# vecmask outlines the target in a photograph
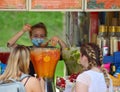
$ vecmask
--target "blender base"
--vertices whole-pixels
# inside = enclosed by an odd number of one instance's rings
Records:
[[[56,92],[55,87],[53,80],[53,78],[44,78],[45,82],[45,92]]]

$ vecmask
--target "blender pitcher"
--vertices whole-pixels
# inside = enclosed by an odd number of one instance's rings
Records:
[[[41,77],[45,80],[45,92],[55,92],[55,87],[53,82],[54,78],[55,69],[58,61],[60,58],[60,50],[56,48],[34,48],[32,49],[31,50],[31,59],[36,73],[38,78]]]

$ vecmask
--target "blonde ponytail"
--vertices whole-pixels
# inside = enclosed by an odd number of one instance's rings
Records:
[[[100,68],[104,75],[105,80],[107,87],[108,89],[110,85],[110,80],[109,75],[107,71],[102,64]]]

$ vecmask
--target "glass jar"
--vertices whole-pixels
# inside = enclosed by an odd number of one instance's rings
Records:
[[[100,25],[99,28],[99,32],[97,38],[97,43],[101,49],[103,53],[103,56],[107,56],[109,53],[109,40],[107,36],[107,26],[103,25]]]
[[[116,33],[118,41],[118,51],[120,51],[120,26],[117,26],[116,29]]]
[[[109,30],[110,44],[110,53],[112,56],[114,52],[118,51],[118,41],[116,33],[116,26],[109,26]]]

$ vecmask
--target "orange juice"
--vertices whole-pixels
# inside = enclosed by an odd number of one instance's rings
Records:
[[[39,78],[40,77],[49,78],[53,78],[56,66],[57,63],[60,57],[60,50],[55,48],[35,48],[37,49],[32,49],[31,52],[31,58],[35,71]]]

